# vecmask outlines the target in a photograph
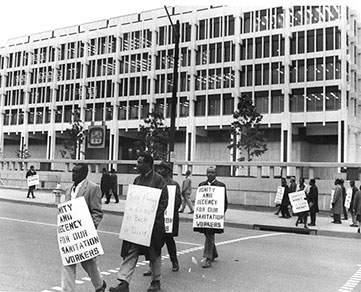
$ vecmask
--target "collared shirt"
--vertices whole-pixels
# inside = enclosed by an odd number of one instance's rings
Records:
[[[85,180],[84,178],[84,180],[80,182],[76,187],[74,184],[71,190],[71,199],[75,199],[79,191],[79,190],[84,182]]]
[[[216,180],[215,178],[212,182],[207,181],[207,183],[208,185],[212,185]]]

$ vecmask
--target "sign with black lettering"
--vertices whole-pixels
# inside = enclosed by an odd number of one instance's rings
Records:
[[[278,186],[277,191],[275,198],[275,204],[281,204],[282,202],[283,197],[285,189],[284,187],[280,186]]]
[[[81,197],[58,204],[57,227],[58,243],[63,265],[65,266],[78,263],[95,257],[104,253],[87,205],[84,197]]]
[[[193,227],[200,228],[224,229],[224,205],[225,191],[224,187],[214,186],[200,186],[197,190],[195,204],[195,211],[193,219]]]
[[[301,190],[303,191],[293,192],[288,194],[292,208],[293,213],[298,213],[302,212],[309,211],[309,207],[306,197],[305,191]]]
[[[127,193],[127,197],[125,205],[123,221],[122,223],[119,237],[124,240],[149,247],[157,209],[162,190],[160,189],[136,185],[129,185]]]
[[[349,209],[350,207],[352,196],[352,188],[347,188],[345,201],[344,206],[345,208]]]
[[[39,176],[38,174],[34,174],[36,175],[28,176],[27,181],[28,187],[32,186],[39,185],[40,181],[39,183]]]
[[[176,186],[174,185],[169,185],[167,186],[168,190],[168,204],[167,208],[164,213],[165,225],[166,234],[167,233],[172,233],[174,212],[174,204],[175,200]]]

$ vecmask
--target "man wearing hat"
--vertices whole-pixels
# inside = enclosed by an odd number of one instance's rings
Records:
[[[179,209],[182,201],[181,196],[180,187],[178,183],[172,179],[173,168],[170,162],[162,161],[159,166],[157,171],[164,179],[167,185],[175,185],[176,187],[174,206],[172,233],[165,233],[165,240],[172,265],[172,271],[175,272],[179,271],[179,266],[177,258],[176,244],[173,238],[178,236],[179,224]]]

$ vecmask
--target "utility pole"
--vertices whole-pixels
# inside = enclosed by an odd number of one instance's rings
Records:
[[[166,6],[164,6],[171,24],[173,31],[173,38],[175,45],[173,57],[174,58],[173,63],[173,81],[171,109],[170,135],[169,144],[169,155],[168,159],[169,161],[173,160],[174,156],[175,125],[176,113],[177,102],[178,80],[178,68],[179,52],[180,30],[180,23],[178,19],[174,25],[169,14]]]

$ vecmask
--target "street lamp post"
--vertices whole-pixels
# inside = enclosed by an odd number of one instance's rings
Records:
[[[178,68],[179,52],[180,30],[180,23],[178,19],[174,25],[167,10],[166,6],[164,6],[171,24],[173,31],[173,39],[175,44],[173,66],[173,81],[171,109],[170,133],[169,142],[169,156],[168,160],[171,161],[174,157],[174,150],[175,130],[175,126],[176,112],[177,102],[178,80]]]

